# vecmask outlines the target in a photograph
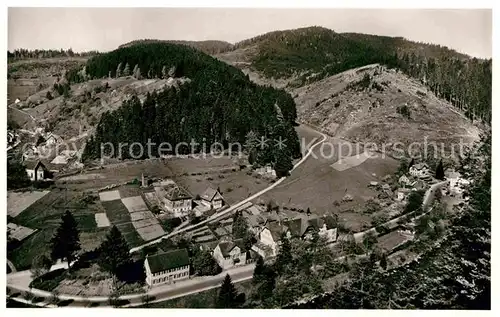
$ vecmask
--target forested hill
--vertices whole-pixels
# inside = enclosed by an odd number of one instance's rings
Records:
[[[196,41],[169,40],[144,39],[142,40],[135,40],[119,46],[121,48],[135,45],[139,44],[156,43],[165,43],[185,45],[191,47],[198,49],[207,54],[216,54],[228,51],[233,48],[233,44],[223,41],[214,40]]]
[[[352,33],[338,33],[322,27],[309,27],[290,30],[270,32],[235,44],[233,50],[219,55],[222,60],[231,60],[236,56],[244,56],[246,63],[250,63],[252,68],[268,77],[281,78],[295,77],[294,86],[301,86],[350,69],[370,64],[379,63],[391,67],[397,67],[407,74],[423,82],[434,92],[467,113],[469,117],[480,118],[489,123],[491,116],[491,81],[492,75],[491,60],[476,59],[442,46],[413,42],[400,37],[391,37]]]
[[[269,87],[261,87],[253,83],[239,70],[205,54],[198,50],[182,45],[162,43],[147,43],[120,48],[111,52],[93,57],[86,63],[85,76],[90,78],[115,77],[131,74],[132,66],[136,77],[159,78],[180,77],[189,78],[189,82],[177,87],[167,88],[163,91],[148,96],[142,105],[138,98],[132,98],[116,111],[103,115],[97,127],[95,136],[90,139],[85,149],[84,159],[98,158],[100,151],[100,143],[105,142],[119,143],[146,142],[148,138],[157,143],[168,142],[174,146],[180,142],[203,141],[209,146],[214,142],[219,142],[225,145],[236,142],[247,145],[249,151],[255,148],[248,144],[254,144],[254,140],[263,137],[274,139],[286,139],[287,146],[279,150],[274,148],[264,151],[255,150],[254,156],[259,162],[285,166],[284,170],[290,170],[290,157],[300,157],[300,146],[297,135],[293,127],[297,115],[294,101],[287,92]]]

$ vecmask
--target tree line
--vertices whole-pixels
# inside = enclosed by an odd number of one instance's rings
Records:
[[[17,60],[39,58],[69,57],[86,57],[95,55],[99,52],[95,51],[75,52],[70,48],[66,50],[60,49],[61,50],[48,49],[50,50],[40,49],[31,50],[22,48],[20,49],[16,49],[12,51],[7,51],[7,56],[9,61],[12,60]]]

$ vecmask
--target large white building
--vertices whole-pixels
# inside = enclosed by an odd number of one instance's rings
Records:
[[[175,217],[187,216],[192,209],[192,197],[182,188],[178,186],[172,181],[170,182],[162,183],[158,186],[155,186],[155,192],[160,206],[162,210],[173,213]]]
[[[186,249],[179,249],[146,257],[144,264],[146,273],[146,283],[151,287],[163,284],[169,284],[176,281],[187,279],[189,278],[190,265],[188,253]]]

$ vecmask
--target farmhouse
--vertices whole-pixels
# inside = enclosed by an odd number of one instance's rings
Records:
[[[48,145],[53,145],[58,143],[62,143],[63,141],[61,137],[56,135],[52,133],[48,133],[46,137],[45,138],[45,144]]]
[[[40,181],[46,179],[48,176],[48,170],[45,166],[41,161],[25,161],[26,169],[27,174],[31,181]]]
[[[27,145],[27,147],[25,151],[23,152],[22,157],[23,160],[28,160],[33,159],[39,155],[39,152],[37,148],[32,143],[31,145]]]
[[[430,171],[428,165],[425,163],[419,163],[410,167],[409,172],[412,176],[421,178],[428,177],[430,173]]]
[[[188,253],[186,249],[179,249],[146,257],[144,264],[146,273],[146,283],[151,287],[163,284],[171,283],[179,280],[188,279],[190,267]]]
[[[410,189],[406,188],[400,188],[396,190],[395,195],[396,196],[395,199],[397,201],[403,201],[411,191]]]
[[[283,229],[279,223],[274,221],[266,224],[260,232],[259,235],[258,243],[252,246],[252,249],[264,258],[276,256],[278,251],[278,247],[281,236]]]
[[[312,239],[313,232],[317,232],[320,237],[324,237],[328,242],[332,242],[336,241],[337,237],[337,229],[335,226],[335,220],[330,216],[325,216],[320,218],[314,215],[310,217],[301,217],[286,221],[285,223],[286,229],[286,233],[288,238],[295,237],[305,239]]]
[[[399,179],[399,183],[403,185],[404,186],[410,185],[410,181],[406,175],[402,175]]]
[[[173,213],[176,217],[185,216],[192,210],[192,197],[182,188],[178,186],[172,181],[168,182],[160,183],[160,186],[155,186],[155,191],[160,207],[165,211]]]
[[[243,244],[241,240],[233,241],[223,241],[218,244],[215,248],[212,255],[222,269],[227,269],[237,265],[242,265],[246,264],[246,252]]]
[[[219,191],[210,187],[205,190],[205,192],[200,196],[201,198],[201,203],[213,209],[218,209],[222,207],[223,203],[223,198]]]

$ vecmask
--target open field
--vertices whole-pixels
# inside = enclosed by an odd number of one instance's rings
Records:
[[[355,213],[351,211],[364,205],[367,200],[376,196],[378,191],[367,186],[372,181],[380,181],[385,175],[394,173],[400,164],[391,158],[369,158],[359,165],[340,171],[335,169],[330,166],[342,157],[347,157],[362,153],[362,149],[350,145],[346,142],[335,138],[328,138],[325,142],[333,146],[318,146],[313,153],[303,164],[293,171],[291,176],[282,183],[258,199],[253,203],[262,202],[266,203],[272,199],[280,206],[292,206],[296,208],[305,210],[309,208],[313,212],[321,215],[330,212],[338,213],[340,218],[345,220],[347,227],[354,231],[358,231],[370,221],[370,217],[360,213]],[[298,126],[299,136],[308,139],[312,138],[311,131]],[[352,196],[352,201],[341,202],[346,193]],[[338,201],[338,206],[333,204]]]
[[[62,214],[67,210],[71,211],[77,222],[81,233],[80,235],[81,245],[83,250],[89,250],[94,248],[99,245],[108,229],[106,228],[97,228],[94,214],[103,212],[102,208],[99,203],[93,201],[87,194],[77,191],[54,189],[35,203],[26,209],[13,220],[14,223],[39,230],[8,252],[8,257],[19,270],[30,268],[33,257],[39,254],[50,251],[50,240],[59,224]]]
[[[31,191],[27,192],[7,192],[7,213],[9,216],[16,217],[23,211],[35,202],[43,197],[49,193],[49,191]]]

